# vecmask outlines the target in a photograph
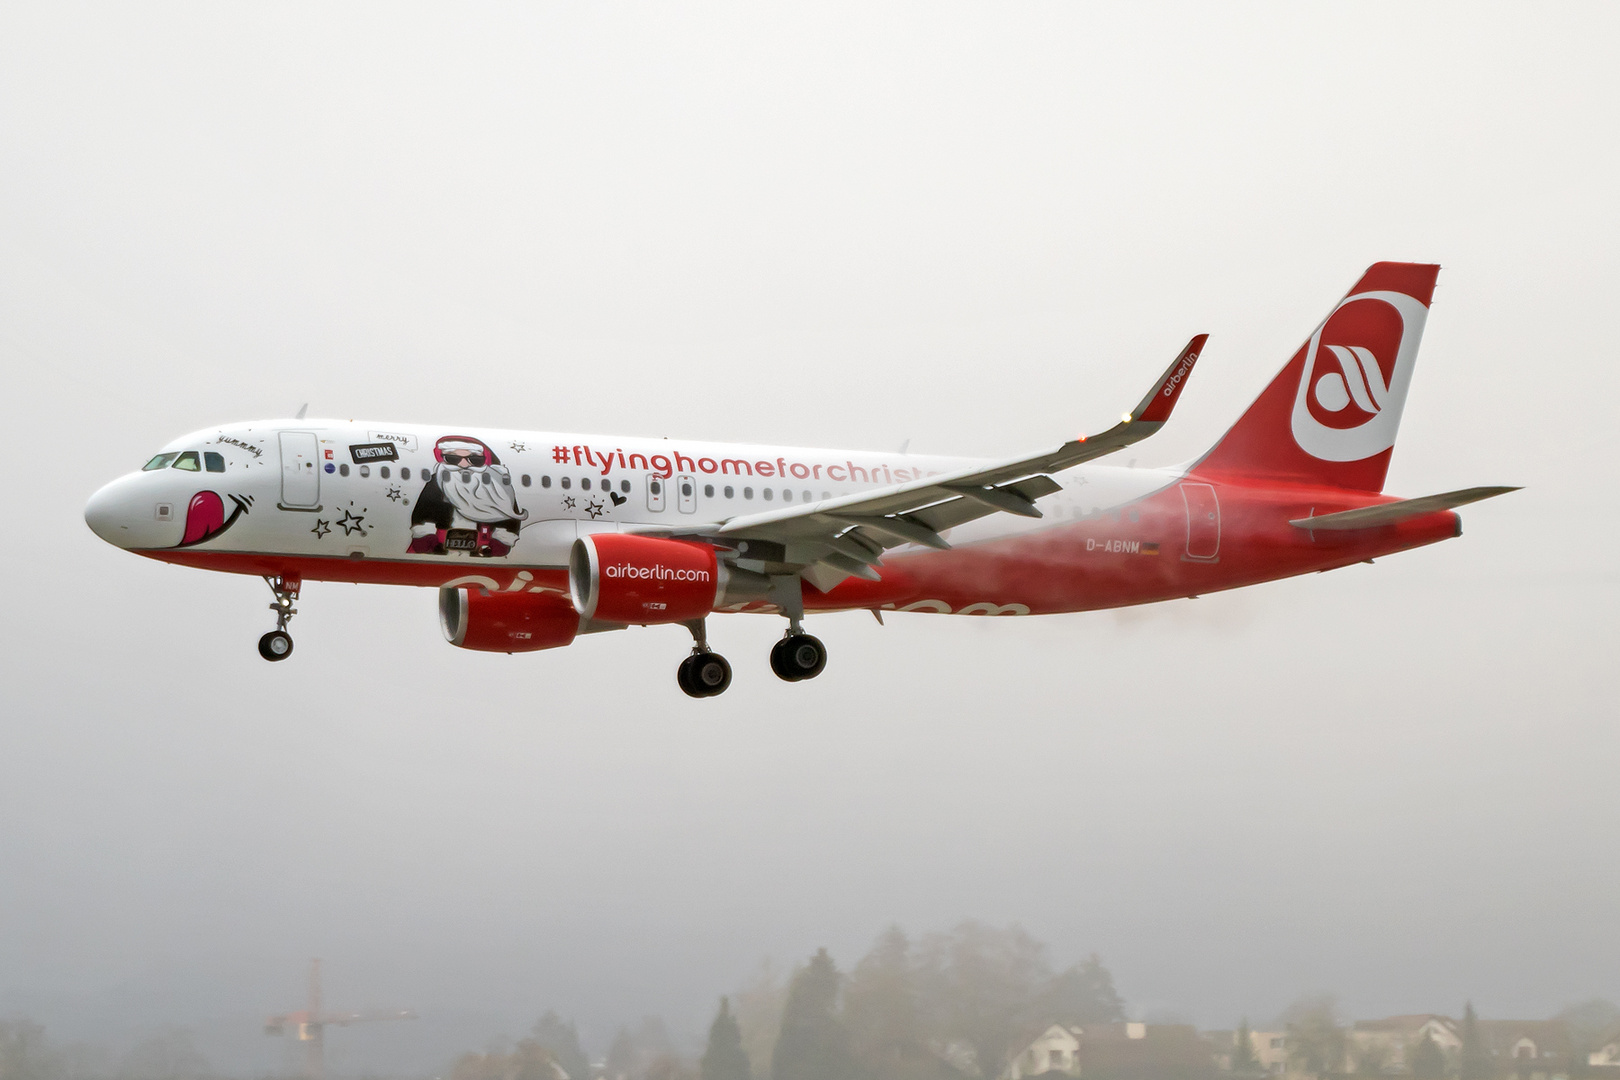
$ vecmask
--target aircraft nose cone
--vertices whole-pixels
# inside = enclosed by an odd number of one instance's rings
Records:
[[[105,541],[122,547],[118,539],[118,525],[117,500],[115,492],[116,482],[103,487],[94,493],[86,504],[84,515],[86,523],[97,536]]]
[[[141,474],[131,474],[113,481],[94,493],[85,506],[84,515],[86,524],[102,540],[124,549],[143,548],[175,543],[179,538],[168,539],[167,533],[176,528],[166,520],[153,500],[165,498],[163,494],[143,488]]]

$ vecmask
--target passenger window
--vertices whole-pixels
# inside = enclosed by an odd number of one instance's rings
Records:
[[[359,468],[360,476],[364,478],[369,478],[370,470],[368,465],[361,465]]]
[[[792,493],[790,489],[784,489],[783,496],[784,501],[792,502]]]
[[[541,478],[541,488],[551,488],[551,479],[549,475],[543,475]]]
[[[734,498],[734,488],[728,485],[723,488],[723,494],[726,499],[730,499]]]
[[[592,487],[592,483],[590,478],[582,478],[581,485],[582,490],[589,491]]]
[[[685,497],[690,497],[693,493],[693,487],[691,483],[682,481],[680,494]]]
[[[152,471],[162,469],[167,467],[178,457],[178,453],[163,453],[155,456],[143,467],[142,471]]]
[[[762,490],[762,496],[765,501],[771,501],[773,498],[773,490],[768,488]]]
[[[221,454],[214,452],[206,452],[203,454],[206,471],[216,473],[221,473],[226,470],[225,461]]]
[[[654,480],[650,482],[649,490],[653,496],[657,496],[662,494],[662,483],[658,480]]]
[[[812,500],[812,493],[807,490],[802,493],[802,501],[808,502]]]
[[[530,476],[527,474],[522,474],[520,482],[522,486],[526,488],[531,486]]]
[[[824,491],[822,494],[822,500],[830,499],[831,497],[830,493]]]
[[[350,466],[346,463],[341,463],[339,466],[339,474],[347,478],[350,472]]]
[[[400,471],[402,480],[409,481],[411,478],[411,469],[408,467],[402,467]]]
[[[745,486],[743,489],[743,496],[745,500],[751,500],[753,497],[753,488]]]
[[[379,471],[381,478],[386,479],[390,478],[391,472],[389,466],[386,465],[380,466]]]
[[[705,485],[704,490],[704,494],[706,498],[712,498],[714,495],[714,485]]]
[[[631,483],[627,480],[622,480],[620,484],[621,492],[627,494],[631,491]]]
[[[173,468],[189,471],[200,471],[199,455],[195,452],[189,451],[180,454],[173,464]]]
[[[567,490],[571,487],[571,478],[566,476],[565,476],[560,479],[560,484],[563,490]]]

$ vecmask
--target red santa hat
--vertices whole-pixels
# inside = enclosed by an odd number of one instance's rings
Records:
[[[439,439],[435,445],[434,455],[437,461],[444,463],[446,451],[470,454],[482,454],[486,465],[499,464],[498,458],[489,447],[477,438],[461,435],[448,435]]]

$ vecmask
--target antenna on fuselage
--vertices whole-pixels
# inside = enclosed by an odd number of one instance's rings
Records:
[[[295,419],[300,420],[304,420],[308,409],[309,405],[307,402],[302,405],[295,415]]]

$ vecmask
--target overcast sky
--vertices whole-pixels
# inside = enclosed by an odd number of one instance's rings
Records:
[[[515,1036],[546,1006],[580,1018],[591,1041],[649,1011],[692,1033],[765,956],[787,964],[826,944],[847,967],[889,922],[924,931],[970,917],[1025,924],[1063,964],[1099,950],[1135,1011],[1172,1010],[1209,1026],[1270,1016],[1304,990],[1335,990],[1351,1015],[1433,1010],[1540,1016],[1595,993],[1620,999],[1616,656],[1615,299],[1620,287],[1620,11],[1610,5],[704,5],[23,5],[0,11],[0,380],[10,445],[0,689],[0,1015],[31,1014],[65,1032],[105,1024],[242,1022],[301,1003],[305,959],[325,956],[333,1004],[401,1005]],[[1467,510],[1462,539],[1334,573],[1134,611],[999,621],[850,614],[812,619],[832,658],[814,683],[782,685],[765,664],[778,619],[721,616],[710,635],[738,672],[724,698],[690,702],[673,684],[686,632],[654,627],[517,658],[463,653],[441,640],[431,591],[317,584],[305,588],[291,662],[266,665],[253,645],[272,623],[262,582],[159,565],[112,549],[82,525],[87,496],[184,431],[291,412],[423,422],[986,454],[1031,450],[1112,421],[1197,331],[1213,335],[1173,425],[1127,454],[1150,466],[1188,459],[1216,439],[1369,263],[1386,258],[1444,264],[1388,485],[1404,496],[1503,482],[1526,490]]]

